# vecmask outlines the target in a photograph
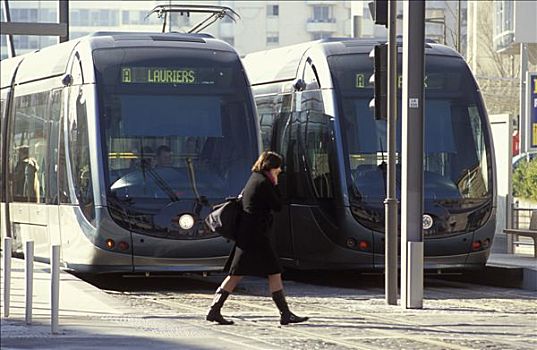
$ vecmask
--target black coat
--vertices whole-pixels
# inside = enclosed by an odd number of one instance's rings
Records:
[[[278,187],[274,185],[266,175],[262,173],[254,172],[250,177],[243,191],[242,203],[243,209],[237,234],[236,244],[228,261],[230,275],[244,275],[265,276],[282,272],[278,255],[275,248],[275,241],[272,229],[272,223],[273,219],[271,211],[280,211],[282,207],[281,196]]]

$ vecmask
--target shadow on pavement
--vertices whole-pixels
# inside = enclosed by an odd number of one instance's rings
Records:
[[[90,332],[80,329],[73,330],[71,326],[69,330],[62,330],[60,326],[60,334],[50,334],[50,325],[36,322],[29,326],[25,324],[24,320],[8,320],[2,319],[2,335],[0,343],[2,349],[38,349],[42,350],[55,349],[83,350],[104,349],[124,349],[139,350],[153,349],[157,350],[162,349],[212,349],[212,347],[184,342],[174,338],[169,340],[161,338],[113,334],[102,334]]]

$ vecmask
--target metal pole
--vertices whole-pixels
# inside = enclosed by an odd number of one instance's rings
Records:
[[[8,49],[9,57],[15,57],[16,55],[15,47],[14,46],[13,35],[9,34],[7,36],[7,45]],[[11,22],[11,19],[9,6],[9,2],[8,0],[4,0],[4,18],[7,23]]]
[[[388,23],[389,27],[388,54],[388,99],[387,112],[388,116],[387,127],[387,135],[388,143],[387,147],[388,155],[387,180],[387,197],[385,201],[385,210],[386,214],[385,225],[385,295],[386,303],[390,305],[397,305],[397,272],[397,259],[398,221],[396,190],[396,139],[397,117],[397,51],[396,30],[397,0],[390,0],[389,4]]]
[[[3,248],[4,266],[4,317],[9,317],[10,301],[10,296],[11,274],[11,260],[12,242],[12,238],[8,237],[4,237],[4,242]]]
[[[51,334],[58,334],[59,298],[59,277],[60,271],[59,267],[60,257],[60,245],[53,245],[51,248]]]
[[[25,290],[26,300],[26,324],[30,325],[32,322],[33,293],[33,271],[34,249],[34,241],[26,241],[25,250],[25,274],[26,286]]]
[[[65,23],[66,25],[66,35],[64,36],[60,36],[59,42],[61,43],[65,42],[69,40],[69,1],[65,0],[58,0],[59,4],[59,23]]]
[[[458,0],[457,7],[457,30],[456,47],[458,52],[462,54],[461,51],[461,0]]]
[[[531,132],[529,125],[530,125],[528,116],[526,112],[526,103],[525,99],[526,89],[526,77],[528,69],[527,43],[520,43],[520,77],[519,81],[520,81],[519,91],[520,95],[519,102],[519,120],[520,150],[520,154],[527,153],[530,147],[531,137],[530,131]]]
[[[423,157],[424,121],[423,117],[424,105],[424,33],[425,1],[404,1],[403,52],[402,131],[402,187],[401,194],[402,200],[401,221],[401,305],[405,308],[421,308],[423,301],[423,253],[422,230],[423,196]]]

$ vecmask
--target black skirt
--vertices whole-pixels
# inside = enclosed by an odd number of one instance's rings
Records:
[[[282,268],[275,247],[275,241],[272,231],[272,224],[265,222],[260,222],[252,218],[245,217],[241,227],[257,228],[253,230],[239,230],[237,241],[226,264],[226,269],[230,275],[233,275],[246,276],[244,275],[265,277],[274,274],[282,273]],[[251,220],[256,222],[247,222]]]

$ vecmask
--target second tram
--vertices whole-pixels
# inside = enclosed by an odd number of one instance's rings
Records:
[[[281,181],[285,200],[284,210],[275,219],[278,251],[286,266],[301,269],[380,269],[384,267],[384,202],[386,195],[386,120],[376,120],[368,105],[373,96],[373,87],[367,82],[373,73],[373,63],[368,54],[378,42],[353,40],[329,39],[249,54],[243,60],[253,89],[264,148],[271,149],[285,156],[286,169]],[[424,188],[424,214],[431,218],[422,231],[425,247],[425,269],[466,269],[483,267],[490,252],[495,230],[495,175],[494,157],[487,114],[477,85],[467,65],[458,53],[442,45],[426,43],[425,95]],[[400,179],[401,119],[399,114],[397,177]],[[400,199],[400,182],[396,188]]]
[[[202,222],[214,203],[239,193],[259,152],[259,136],[251,90],[238,54],[231,46],[208,35],[167,33],[108,33],[102,32],[1,62],[1,127],[0,200],[2,235],[14,238],[14,252],[22,253],[24,240],[34,240],[36,260],[49,261],[50,244],[61,244],[61,262],[66,269],[95,273],[104,272],[201,271],[221,270],[231,248],[230,243],[206,230]]]

